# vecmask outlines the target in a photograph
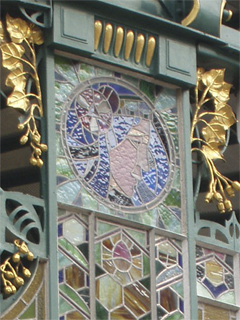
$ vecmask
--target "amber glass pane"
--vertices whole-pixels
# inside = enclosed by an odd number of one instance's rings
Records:
[[[229,310],[206,304],[199,304],[198,315],[198,320],[235,320],[236,318],[236,313]]]

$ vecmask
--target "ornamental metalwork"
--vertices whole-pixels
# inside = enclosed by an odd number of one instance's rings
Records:
[[[133,30],[120,26],[116,26],[110,23],[99,21],[101,20],[96,20],[94,26],[95,33],[94,36],[94,50],[103,51],[104,54],[108,54],[112,45],[114,55],[117,59],[123,57],[126,62],[132,57],[136,64],[139,64],[142,60],[146,60],[142,64],[149,68],[151,65],[155,50],[156,45],[156,41],[155,36],[141,33],[138,33]]]
[[[30,284],[36,277],[36,273],[39,268],[39,261],[47,258],[45,228],[46,222],[44,204],[43,200],[17,192],[5,192],[0,187],[0,210],[1,214],[0,235],[0,258],[1,262],[0,269],[0,284],[1,288],[0,293],[0,313],[5,316],[5,312],[9,312],[11,304],[22,298],[23,293],[28,289]],[[43,282],[39,280],[39,286]]]
[[[7,14],[6,21],[0,21],[0,41],[2,56],[2,66],[10,71],[6,79],[5,84],[14,89],[7,99],[7,106],[18,109],[24,113],[17,128],[24,133],[20,139],[20,144],[25,145],[29,140],[32,150],[32,154],[30,159],[30,163],[42,168],[43,162],[41,158],[42,152],[47,151],[47,145],[41,142],[41,136],[37,124],[37,117],[43,117],[43,112],[42,97],[39,77],[37,70],[37,60],[35,48],[35,45],[41,45],[43,42],[43,35],[41,29],[32,23],[27,22],[19,18],[13,18]]]
[[[231,107],[227,103],[229,99],[229,95],[232,85],[224,81],[225,69],[213,69],[209,71],[205,71],[203,68],[199,68],[197,85],[195,89],[195,95],[196,101],[195,110],[193,115],[191,133],[192,152],[196,152],[200,154],[205,163],[210,175],[209,188],[208,192],[205,197],[205,202],[215,201],[217,202],[217,206],[220,213],[228,212],[232,211],[232,204],[229,198],[234,196],[236,191],[240,191],[240,183],[237,181],[233,181],[220,173],[215,164],[215,160],[224,160],[223,154],[227,139],[227,132],[232,125],[237,121]]]
[[[34,260],[34,255],[29,249],[25,242],[18,239],[14,240],[14,246],[18,249],[15,253],[8,257],[0,266],[0,272],[5,294],[15,294],[19,287],[24,286],[24,278],[30,278],[31,274],[30,270],[24,266],[23,258],[26,257],[30,261]]]

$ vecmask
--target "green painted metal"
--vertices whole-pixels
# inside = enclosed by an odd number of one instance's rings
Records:
[[[185,196],[184,201],[186,212],[185,230],[187,238],[183,243],[183,258],[185,255],[186,262],[187,264],[186,269],[184,268],[185,273],[187,268],[187,273],[184,274],[185,280],[184,294],[186,306],[188,302],[189,304],[190,310],[184,309],[189,312],[186,316],[186,319],[198,319],[197,308],[196,278],[196,270],[194,260],[195,262],[195,244],[194,221],[194,206],[193,199],[192,176],[192,171],[188,169],[191,168],[192,164],[191,152],[190,133],[190,102],[189,91],[182,91],[182,122],[184,145],[182,156],[184,160],[183,161],[182,166],[184,175],[182,180],[185,181]]]
[[[57,263],[58,263],[57,256],[57,214],[56,185],[56,173],[55,137],[55,125],[54,102],[54,96],[53,92],[54,84],[54,58],[52,50],[45,47],[43,60],[39,69],[43,71],[41,75],[41,82],[43,94],[43,100],[46,130],[43,131],[43,140],[48,144],[48,151],[44,161],[45,165],[42,169],[42,189],[43,197],[46,201],[47,221],[47,235],[48,251],[49,265],[48,269],[49,289],[49,319],[58,319],[58,284]]]
[[[6,192],[0,188],[0,253],[1,263],[5,262],[2,259],[9,257],[16,252],[16,248],[14,245],[13,241],[17,239],[26,243],[29,249],[34,255],[34,259],[29,268],[33,276],[35,272],[40,259],[46,259],[47,255],[46,230],[46,214],[43,200],[32,196],[23,194],[19,192]],[[25,280],[26,284],[19,289],[16,294],[10,295],[5,299],[0,292],[0,315],[3,315],[17,299],[21,297],[31,279]],[[4,256],[1,255],[5,252]]]
[[[209,1],[203,0],[197,0],[196,3],[199,3],[199,10],[197,10],[195,19],[190,23],[187,25],[190,27],[211,35],[218,37],[220,36],[220,29],[222,16],[222,4],[224,0],[213,0]]]
[[[42,86],[45,110],[45,119],[42,124],[43,139],[47,142],[49,149],[48,153],[45,157],[45,165],[42,170],[42,191],[43,197],[46,201],[47,223],[47,241],[42,248],[47,251],[44,257],[49,256],[49,319],[58,319],[58,282],[56,269],[57,261],[57,228],[56,171],[54,98],[53,92],[54,84],[54,64],[53,49],[61,50],[65,54],[72,54],[84,56],[142,73],[164,81],[184,87],[193,87],[196,82],[196,65],[204,65],[210,68],[226,67],[229,73],[235,77],[239,77],[239,47],[234,37],[238,36],[240,32],[225,30],[222,38],[217,38],[219,34],[219,22],[220,14],[219,7],[221,0],[209,2],[205,2],[198,17],[194,23],[189,26],[193,28],[185,27],[171,20],[180,20],[168,14],[167,19],[163,19],[165,12],[155,1],[131,1],[99,0],[97,1],[80,1],[66,2],[54,1],[54,12],[53,29],[46,32],[46,36],[43,60],[40,66]],[[185,225],[186,240],[183,241],[183,249],[187,266],[185,274],[185,292],[186,304],[189,302],[189,308],[186,306],[186,319],[197,319],[197,301],[195,259],[195,239],[203,244],[210,245],[233,252],[239,252],[239,238],[235,232],[240,229],[234,214],[225,227],[198,219],[194,230],[194,211],[191,168],[190,131],[190,112],[189,93],[184,91],[182,97],[182,125],[184,129],[183,167],[184,175],[182,179],[186,183],[184,200],[187,214]],[[111,22],[114,26],[120,23],[126,30],[130,27],[136,33],[153,34],[157,41],[156,51],[151,68],[121,59],[117,60],[111,50],[108,55],[98,51],[94,52],[94,21],[97,18],[105,22]],[[20,0],[11,2],[23,8],[47,12],[49,21],[42,26],[49,27],[51,23],[51,3],[47,1]],[[211,235],[207,237],[198,233],[200,229],[210,227]],[[216,237],[216,231],[223,233],[228,240],[224,243]],[[26,203],[30,203],[29,197],[21,195],[21,200]],[[232,235],[230,229],[231,224],[236,228]],[[6,222],[1,213],[1,226]],[[91,220],[91,230],[94,231],[93,222],[93,214]],[[92,304],[94,299],[94,287],[92,286]],[[208,12],[210,3],[214,12]],[[9,1],[4,1],[4,7],[9,5]],[[169,8],[174,4],[168,2]],[[203,17],[207,15],[208,23]],[[94,268],[90,273],[94,276]],[[152,280],[152,288],[156,282]],[[94,312],[91,318],[95,318]]]
[[[60,2],[55,4],[54,9],[54,18],[53,39],[54,47],[63,50],[71,50],[71,52],[83,55],[89,55],[93,53],[94,49],[94,14],[81,10],[78,6],[74,5],[70,6]]]

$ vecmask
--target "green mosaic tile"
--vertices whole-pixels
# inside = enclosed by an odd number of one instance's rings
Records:
[[[19,319],[23,320],[28,319],[33,319],[33,318],[35,319],[36,312],[35,301],[35,299],[28,308],[22,315]]]
[[[86,301],[83,301],[81,297],[71,288],[65,284],[61,284],[59,287],[61,292],[65,295],[71,300],[75,303],[83,310],[88,314],[89,314],[89,309],[85,302]]]
[[[68,312],[72,310],[74,310],[73,306],[71,305],[65,300],[61,297],[59,297],[59,314],[62,314]]]
[[[77,248],[76,248],[69,242],[65,239],[59,239],[59,245],[75,258],[78,262],[86,268],[88,268],[88,261],[87,263],[86,259],[82,253],[81,254]]]

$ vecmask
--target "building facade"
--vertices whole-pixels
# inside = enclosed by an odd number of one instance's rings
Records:
[[[1,319],[103,319],[233,320],[240,319],[240,238],[239,211],[240,207],[239,146],[239,5],[236,1],[206,0],[181,1],[151,0],[118,1],[114,0],[79,1],[17,0],[2,1],[0,33],[1,53],[1,223],[1,267]]]

